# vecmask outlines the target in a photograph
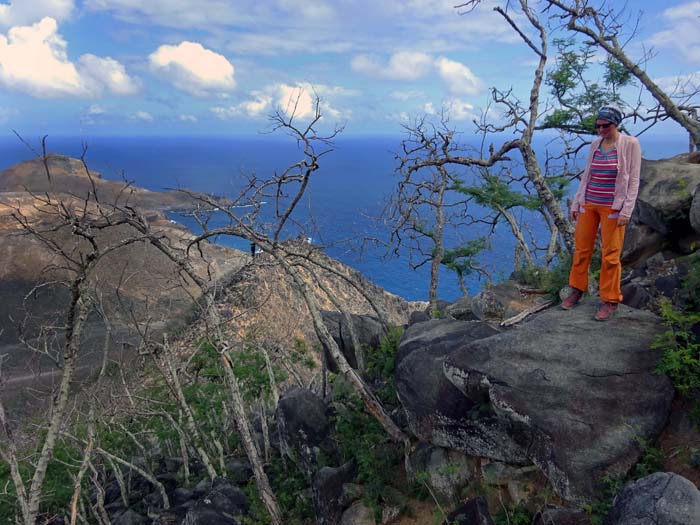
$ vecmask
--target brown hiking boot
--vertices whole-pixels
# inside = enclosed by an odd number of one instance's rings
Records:
[[[616,303],[605,302],[598,311],[595,315],[595,319],[599,321],[608,321],[613,315],[616,310],[617,310],[618,304]]]
[[[561,309],[569,310],[576,306],[580,300],[583,294],[582,291],[572,287],[572,291],[569,296],[564,299],[561,304]]]

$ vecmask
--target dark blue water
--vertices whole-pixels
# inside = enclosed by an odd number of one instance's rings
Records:
[[[305,225],[306,232],[332,256],[356,268],[369,278],[386,289],[410,300],[425,300],[427,296],[429,272],[428,264],[416,270],[410,269],[407,256],[385,257],[385,247],[363,241],[369,238],[387,240],[387,230],[378,219],[397,180],[395,155],[402,137],[376,137],[338,138],[331,153],[322,157],[306,196],[299,208],[298,217]],[[283,169],[291,162],[302,158],[295,142],[278,136],[232,137],[97,137],[89,139],[86,159],[90,168],[101,172],[106,179],[125,178],[147,189],[183,188],[220,195],[236,196],[242,184],[242,174],[255,172],[262,177]],[[502,223],[496,231],[489,249],[480,256],[480,263],[496,278],[507,276],[512,267],[513,241]],[[32,153],[11,134],[0,138],[0,169],[32,157]],[[646,158],[657,158],[685,151],[687,139],[680,135],[674,139],[649,141],[643,144]],[[48,151],[78,157],[82,154],[83,141],[76,137],[48,137]],[[444,268],[440,277],[439,296],[452,301],[461,295],[455,275]],[[448,232],[451,241],[474,239],[486,231],[475,225]],[[249,245],[236,239],[220,239],[217,241],[245,250]],[[476,292],[484,282],[473,276],[467,280],[470,293]],[[39,138],[24,137],[39,150]],[[182,222],[194,229],[191,219],[181,218]],[[542,225],[532,224],[536,232]]]

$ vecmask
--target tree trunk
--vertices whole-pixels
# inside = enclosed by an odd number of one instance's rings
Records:
[[[429,306],[432,317],[436,317],[438,312],[437,297],[438,284],[439,280],[439,270],[444,258],[444,238],[443,240],[445,222],[444,209],[444,200],[446,188],[449,178],[446,170],[444,166],[437,166],[442,178],[442,184],[440,184],[436,203],[436,232],[434,240],[434,253],[431,262],[429,293]]]
[[[498,205],[498,210],[504,217],[508,223],[514,236],[515,236],[517,242],[517,246],[519,250],[517,253],[521,253],[525,257],[526,263],[528,267],[533,267],[534,263],[530,249],[517,222],[511,213],[504,208]],[[516,259],[516,265],[519,261],[519,255]],[[514,269],[517,270],[519,265]]]
[[[212,480],[217,477],[217,473],[209,456],[204,447],[205,440],[196,423],[191,409],[184,395],[179,379],[178,374],[173,365],[168,354],[168,345],[166,341],[165,345],[166,353],[164,357],[164,363],[160,364],[157,356],[155,359],[156,363],[165,377],[168,381],[184,416],[186,427],[189,433],[190,438],[199,456],[207,471],[207,473]]]
[[[268,511],[273,525],[283,525],[282,516],[278,506],[276,498],[263,467],[258,448],[254,441],[250,426],[244,407],[244,403],[239,384],[234,372],[231,359],[227,352],[221,354],[233,408],[235,421],[247,456],[250,461],[260,496]]]
[[[554,195],[546,182],[532,146],[532,139],[539,115],[539,99],[547,58],[547,34],[545,29],[530,10],[526,0],[520,0],[521,7],[531,24],[538,32],[540,39],[540,45],[539,49],[531,42],[526,39],[527,44],[539,55],[539,60],[530,94],[529,116],[526,127],[523,131],[521,140],[519,144],[519,149],[525,165],[526,172],[536,191],[540,200],[551,216],[555,225],[561,233],[567,251],[572,254],[574,249],[574,229],[561,207],[561,203]]]
[[[76,369],[82,331],[91,307],[91,302],[84,294],[82,278],[76,278],[72,285],[72,298],[68,313],[67,324],[68,328],[65,338],[63,354],[63,373],[59,389],[52,407],[52,414],[40,455],[37,461],[28,496],[27,514],[24,521],[28,525],[34,525],[38,514],[42,493],[42,488],[49,462],[52,459],[60,427],[64,422],[72,380]]]
[[[408,438],[386,413],[381,404],[354,369],[349,364],[330,334],[323,321],[318,304],[307,284],[279,251],[273,249],[272,254],[292,279],[297,290],[301,295],[305,302],[312,319],[316,333],[320,341],[329,351],[339,369],[351,383],[370,414],[374,416],[387,433],[394,441],[405,443]]]

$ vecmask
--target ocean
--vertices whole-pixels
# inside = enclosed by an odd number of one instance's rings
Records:
[[[413,270],[405,253],[387,254],[386,247],[366,239],[388,240],[388,232],[379,217],[397,181],[395,153],[399,151],[401,136],[341,137],[335,141],[334,151],[320,158],[320,168],[313,177],[305,199],[299,209],[299,217],[307,226],[305,235],[312,238],[312,242],[324,246],[328,254],[357,269],[370,279],[387,290],[410,300],[426,300],[428,295],[429,264]],[[88,165],[108,179],[126,179],[147,189],[185,188],[200,192],[233,196],[241,186],[241,174],[254,172],[261,176],[283,170],[289,163],[302,158],[295,142],[282,136],[261,135],[250,137],[226,136],[95,136],[86,141],[82,137],[66,136],[47,137],[47,151],[79,158],[85,141],[88,147],[86,157]],[[479,258],[479,263],[496,279],[506,278],[512,269],[514,243],[504,224],[499,224],[486,251]],[[645,158],[652,159],[666,157],[687,151],[687,137],[679,133],[670,138],[641,139]],[[11,133],[0,137],[0,170],[32,157],[33,153]],[[455,274],[442,267],[438,297],[451,301],[462,295]],[[449,233],[451,241],[473,239],[488,232],[484,225],[473,225]],[[483,276],[467,276],[467,286],[471,294],[476,293],[485,282]],[[218,238],[217,242],[248,251],[249,244],[233,238]],[[196,230],[191,218],[177,216],[172,218]],[[39,151],[40,137],[23,137]],[[519,214],[518,218],[528,224],[533,218]],[[537,224],[529,225],[537,233]],[[299,234],[290,230],[290,237]]]

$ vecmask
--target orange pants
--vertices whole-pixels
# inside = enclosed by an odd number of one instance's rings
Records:
[[[622,301],[622,296],[620,288],[621,270],[620,257],[624,241],[625,226],[617,226],[618,212],[613,212],[610,206],[597,205],[586,202],[579,214],[575,231],[575,251],[569,279],[569,286],[586,292],[588,288],[588,274],[599,224],[602,238],[602,254],[600,278],[600,299],[605,302],[617,303]]]

